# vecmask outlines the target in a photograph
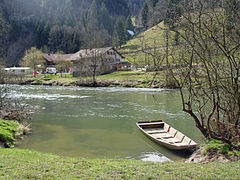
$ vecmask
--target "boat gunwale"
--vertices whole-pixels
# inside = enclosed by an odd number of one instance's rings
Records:
[[[197,143],[187,136],[181,132],[172,127],[165,122],[161,120],[155,120],[153,121],[140,121],[135,124],[138,126],[138,127],[145,135],[159,144],[169,148],[172,149],[177,150],[188,149],[195,148],[197,145]],[[142,123],[142,126],[152,125],[156,125],[161,124],[167,125],[173,129],[177,132],[182,134],[183,136],[187,138],[192,142],[189,143],[195,143],[190,145],[186,145],[188,144],[183,145],[174,143],[172,145],[171,143],[167,141],[162,138],[157,139],[148,132],[141,127],[141,125]],[[149,129],[151,129],[150,127]],[[167,133],[166,131],[165,133]],[[173,138],[175,138],[174,136]]]

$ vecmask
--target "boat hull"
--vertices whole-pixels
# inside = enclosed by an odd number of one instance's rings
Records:
[[[136,124],[141,131],[148,137],[152,140],[160,145],[164,146],[170,149],[176,150],[191,149],[195,148],[198,145],[195,142],[180,132],[171,127],[166,123],[160,120],[156,121],[143,121],[136,123]]]

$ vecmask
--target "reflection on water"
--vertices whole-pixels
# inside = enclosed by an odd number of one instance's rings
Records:
[[[170,159],[166,158],[168,157],[163,156],[160,154],[156,152],[146,152],[144,153],[143,154],[140,159],[143,161],[159,162],[170,161]]]
[[[152,89],[104,88],[57,87],[28,86],[12,86],[11,94],[13,98],[21,99],[21,100],[37,110],[33,118],[32,124],[33,134],[20,143],[19,148],[26,148],[44,152],[48,152],[60,155],[67,156],[93,158],[122,158],[135,159],[147,161],[152,161],[181,160],[185,154],[175,152],[158,145],[145,136],[137,129],[136,122],[143,120],[155,120],[162,119],[172,126],[181,131],[196,141],[200,141],[202,137],[199,132],[194,126],[193,121],[185,114],[181,110],[178,92],[174,90]]]

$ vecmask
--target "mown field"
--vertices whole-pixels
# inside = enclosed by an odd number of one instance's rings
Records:
[[[240,173],[240,162],[235,162],[227,163],[191,164],[179,162],[170,162],[160,163],[146,162],[131,160],[118,160],[96,159],[69,158],[65,157],[61,157],[49,154],[45,154],[29,150],[13,149],[0,149],[0,179],[79,179],[77,178],[84,179],[239,179]]]

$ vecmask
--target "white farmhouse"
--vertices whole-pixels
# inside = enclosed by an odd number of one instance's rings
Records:
[[[117,50],[112,47],[106,47],[106,48],[84,49],[80,50],[77,52],[73,54],[62,54],[64,55],[56,54],[43,54],[43,56],[45,60],[46,67],[50,66],[52,67],[60,61],[71,62],[71,67],[70,67],[74,77],[81,76],[91,76],[94,72],[97,76],[98,75],[104,74],[116,71],[120,68],[122,67],[122,58],[124,58]]]

